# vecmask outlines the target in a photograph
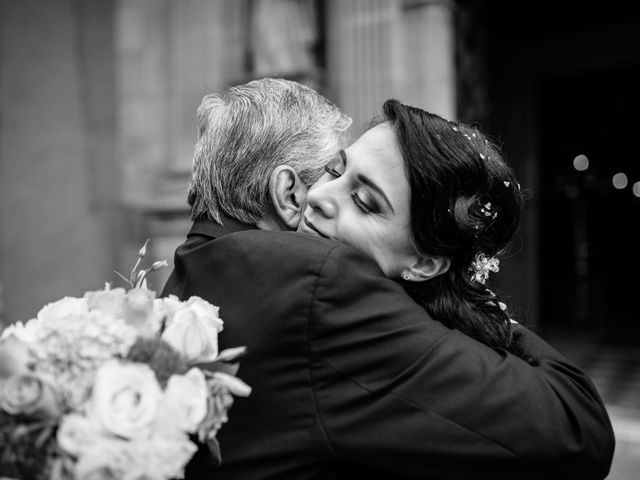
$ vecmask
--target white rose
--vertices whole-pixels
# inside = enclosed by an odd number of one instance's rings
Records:
[[[158,416],[154,432],[163,434],[182,433],[194,433],[207,414],[208,398],[208,387],[203,372],[197,368],[193,368],[183,375],[172,375],[169,379],[165,391],[160,413]]]
[[[129,480],[166,480],[167,477],[154,476],[147,467],[148,462],[143,450],[131,442],[117,439],[103,438],[81,454],[75,466],[74,475],[74,480],[104,480],[108,479]]]
[[[29,349],[28,344],[15,335],[8,335],[7,337],[0,339],[0,379],[9,377],[13,375],[23,374],[28,372],[28,365],[31,360],[31,355]]]
[[[223,323],[218,314],[219,308],[212,305],[201,298],[193,296],[176,312],[161,337],[175,348],[178,352],[182,354],[191,362],[205,362],[214,360],[218,353],[218,332],[222,330]]]
[[[103,290],[85,292],[84,297],[88,300],[88,305],[91,310],[97,310],[114,317],[121,317],[126,293],[123,288],[118,288],[112,289],[108,286]]]
[[[183,307],[183,303],[174,295],[170,295],[167,297],[154,299],[153,303],[154,309],[155,314],[160,317],[165,317],[169,322],[176,311]]]
[[[152,424],[156,417],[162,393],[161,388],[152,369],[148,365],[139,363],[123,363],[113,360],[104,364],[97,372],[92,394],[90,412],[100,426],[107,431],[125,438],[143,437],[148,435]]]
[[[223,322],[219,315],[219,307],[213,305],[207,301],[197,296],[191,296],[186,302],[185,306],[191,309],[199,318],[206,319],[220,331],[223,329]]]
[[[65,317],[71,315],[83,316],[89,312],[88,302],[86,298],[65,297],[57,301],[46,305],[38,312],[37,316],[38,320],[45,322]]]
[[[93,446],[100,441],[102,437],[96,425],[86,417],[75,413],[72,413],[65,416],[62,420],[57,432],[57,438],[58,444],[62,450],[71,455],[78,456]]]
[[[155,292],[146,288],[133,288],[127,292],[123,309],[124,317],[127,323],[135,327],[141,335],[148,336],[152,336],[156,334],[159,328],[154,312],[154,306]]]
[[[183,307],[183,303],[174,295],[169,295],[168,297],[162,298],[155,298],[153,301],[153,311],[152,313],[153,323],[156,327],[155,334],[162,328],[166,327],[173,317],[176,311]]]
[[[153,474],[153,478],[183,478],[184,474],[184,468],[188,462],[197,450],[196,444],[190,442],[186,436],[174,437],[160,437],[154,436],[148,444],[149,464],[152,468],[149,472]]]

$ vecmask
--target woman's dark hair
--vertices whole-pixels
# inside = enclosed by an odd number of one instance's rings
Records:
[[[519,226],[524,199],[511,168],[505,163],[497,149],[476,129],[460,123],[447,121],[439,116],[389,99],[383,106],[384,119],[392,124],[402,154],[411,191],[410,211],[412,240],[417,252],[450,258],[451,264],[447,272],[425,282],[404,282],[407,292],[435,318],[451,328],[455,328],[495,349],[504,349],[529,360],[512,333],[511,322],[503,302],[481,282],[473,279],[472,263],[481,254],[487,257],[497,256],[505,250]]]

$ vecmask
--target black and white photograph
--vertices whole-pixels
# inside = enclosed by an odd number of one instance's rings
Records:
[[[633,1],[467,0],[0,0],[0,480],[398,480],[637,480],[640,470],[640,177],[640,16]]]

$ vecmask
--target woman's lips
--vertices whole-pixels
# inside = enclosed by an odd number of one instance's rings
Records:
[[[331,238],[324,234],[313,225],[307,218],[303,216],[303,228],[308,231],[310,231],[316,234],[321,237],[329,239]]]

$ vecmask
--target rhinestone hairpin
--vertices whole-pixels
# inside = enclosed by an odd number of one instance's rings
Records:
[[[482,205],[480,211],[483,215],[487,217],[491,217],[494,219],[498,216],[497,212],[492,212],[492,206],[491,202],[487,202],[486,204]]]
[[[470,266],[468,271],[472,273],[471,281],[485,284],[490,272],[498,273],[499,269],[499,259],[492,257],[488,257],[482,253],[478,253],[475,257]]]

